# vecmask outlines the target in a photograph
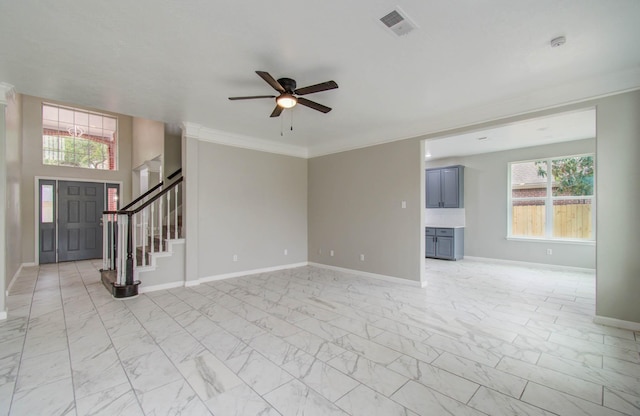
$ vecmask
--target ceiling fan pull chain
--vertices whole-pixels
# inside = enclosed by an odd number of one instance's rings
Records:
[[[281,122],[281,138],[283,135],[283,118],[280,118]]]
[[[290,129],[292,132],[293,130],[293,115],[294,111],[290,111],[291,113]]]

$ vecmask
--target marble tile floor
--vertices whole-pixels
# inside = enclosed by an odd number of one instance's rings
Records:
[[[593,324],[595,280],[592,272],[556,271],[467,260],[453,262],[427,261],[428,287],[423,289],[308,266],[208,283],[193,287],[152,292],[125,301],[113,299],[100,283],[97,262],[75,262],[24,268],[8,296],[9,318],[0,323],[0,415],[285,415],[499,415],[640,415],[640,333]]]

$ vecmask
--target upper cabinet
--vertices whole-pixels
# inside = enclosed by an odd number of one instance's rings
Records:
[[[464,183],[464,166],[459,165],[432,169],[426,169],[426,208],[462,208],[464,205],[463,201]]]

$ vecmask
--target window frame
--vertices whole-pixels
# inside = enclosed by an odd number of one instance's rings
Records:
[[[596,238],[596,196],[597,192],[596,175],[596,155],[594,151],[591,153],[586,153],[538,158],[508,162],[507,168],[508,172],[507,179],[507,239],[519,241],[534,241],[557,242],[584,244],[595,244]],[[592,195],[566,196],[553,196],[553,185],[552,162],[555,160],[575,158],[580,157],[593,157],[593,190]],[[565,200],[572,200],[577,199],[590,200],[591,210],[591,224],[592,234],[591,238],[562,238],[553,236],[553,229],[554,225],[553,220],[554,201]],[[512,165],[517,164],[545,161],[547,165],[546,186],[546,196],[532,197],[513,198],[512,175]],[[513,235],[513,204],[514,200],[540,200],[545,202],[545,235],[541,237],[517,235]]]
[[[110,172],[115,172],[119,170],[119,127],[120,121],[117,115],[99,112],[80,107],[75,107],[43,101],[41,104],[41,115],[40,119],[41,123],[41,163],[45,166],[50,166],[66,168],[85,169]],[[90,143],[98,143],[106,146],[107,158],[104,163],[108,168],[99,168],[88,166],[76,166],[69,164],[60,163],[61,160],[60,155],[64,153],[60,151],[61,142],[68,138],[84,140]],[[87,114],[87,120],[91,120],[92,116],[102,117],[103,125],[100,129],[102,131],[112,131],[104,127],[104,118],[112,119],[115,123],[115,128],[113,131],[113,141],[109,141],[104,135],[102,140],[95,139],[98,136],[88,134],[84,138],[82,134],[76,136],[76,132],[84,126],[78,127],[75,120],[72,127],[69,127],[69,135],[59,135],[46,134],[44,130],[56,130],[60,133],[60,124],[65,122],[60,120],[59,110],[65,110],[73,112],[75,117],[75,113]],[[57,128],[46,127],[45,120],[55,121],[54,120],[45,118],[45,107],[54,108],[58,110],[57,121],[58,124]],[[45,146],[45,141],[49,138],[56,138],[58,142],[58,146],[55,150]],[[46,163],[46,154],[57,154],[56,164],[50,163]],[[90,121],[87,121],[87,128],[92,128]],[[78,154],[75,149],[74,144],[74,156]]]

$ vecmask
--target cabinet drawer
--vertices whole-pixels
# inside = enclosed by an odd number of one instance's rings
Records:
[[[439,236],[444,236],[453,237],[454,235],[454,229],[450,228],[439,228],[437,229],[436,230],[436,235]]]
[[[436,234],[436,229],[434,228],[426,228],[426,236],[435,236]]]

